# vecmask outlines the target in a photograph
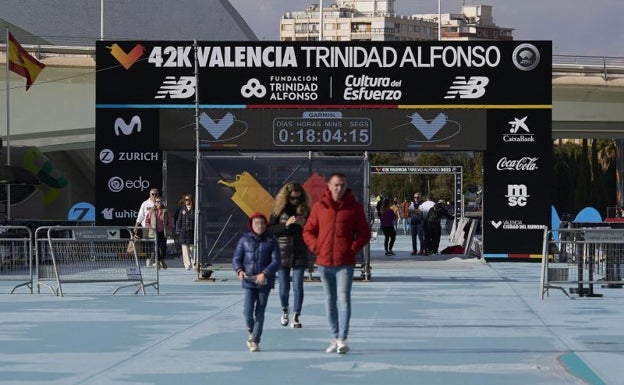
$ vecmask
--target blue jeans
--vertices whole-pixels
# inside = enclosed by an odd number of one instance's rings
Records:
[[[412,250],[415,254],[419,252],[418,246],[418,242],[420,242],[420,250],[424,252],[425,240],[424,230],[424,226],[422,223],[417,225],[411,225],[411,230]]]
[[[305,267],[295,267],[291,268],[285,267],[281,267],[278,273],[279,293],[281,305],[283,309],[289,307],[289,297],[291,282],[290,273],[292,269],[292,283],[294,300],[294,312],[300,314],[301,314],[302,307],[304,296],[303,280]]]
[[[407,234],[409,232],[410,228],[410,224],[409,222],[410,218],[402,218],[401,220],[403,224],[404,234]]]
[[[265,289],[261,290],[253,288],[244,288],[244,302],[243,311],[248,332],[251,333],[250,341],[260,342],[263,329],[265,311],[267,306],[270,290]]]
[[[354,266],[318,266],[321,281],[326,298],[325,308],[328,321],[333,338],[347,339],[351,314],[351,291],[353,280],[353,276]]]

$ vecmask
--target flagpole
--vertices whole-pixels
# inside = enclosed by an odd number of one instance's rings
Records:
[[[10,87],[9,80],[9,67],[10,55],[9,48],[10,50],[9,37],[9,26],[5,26],[6,32],[6,112],[6,133],[7,131],[6,140],[6,165],[10,167],[10,110],[9,91]],[[6,186],[6,220],[8,224],[11,220],[11,186],[9,181]]]

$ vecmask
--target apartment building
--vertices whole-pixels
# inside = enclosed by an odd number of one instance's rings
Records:
[[[304,11],[290,11],[285,13],[280,20],[280,41],[317,41],[322,34],[322,40],[331,41],[403,41],[438,40],[438,27],[441,26],[441,40],[513,40],[512,29],[497,26],[494,22],[492,14],[492,7],[487,5],[462,5],[462,13],[397,15],[394,10],[395,0],[340,0],[322,9],[323,29],[319,34],[321,11],[319,4],[310,4]]]

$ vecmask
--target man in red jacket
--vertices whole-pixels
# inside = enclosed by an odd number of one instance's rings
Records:
[[[316,256],[316,262],[326,298],[325,308],[333,338],[326,352],[344,354],[349,351],[347,340],[351,311],[351,292],[356,255],[370,240],[371,234],[363,206],[357,201],[352,191],[348,188],[345,175],[341,173],[333,173],[330,177],[327,189],[319,201],[314,204],[303,230],[303,238],[308,247]]]

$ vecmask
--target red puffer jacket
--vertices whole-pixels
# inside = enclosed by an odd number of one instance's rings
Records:
[[[327,189],[319,201],[314,204],[303,230],[303,238],[308,247],[316,256],[316,264],[323,266],[335,266],[356,265],[356,254],[370,241],[371,235],[370,228],[366,219],[363,206],[357,202],[351,190],[347,189],[341,201],[337,202],[333,201],[329,190]]]

